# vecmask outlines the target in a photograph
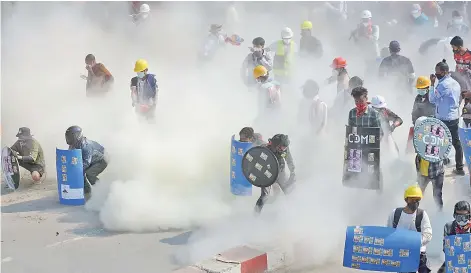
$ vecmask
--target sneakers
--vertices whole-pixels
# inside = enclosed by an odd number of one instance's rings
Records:
[[[453,169],[452,173],[456,175],[463,176],[465,175],[465,173],[463,169],[457,170],[459,169]]]

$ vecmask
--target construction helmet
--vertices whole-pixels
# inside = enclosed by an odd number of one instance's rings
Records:
[[[345,68],[347,65],[347,64],[346,60],[342,57],[339,57],[335,58],[332,62],[331,67],[335,69],[341,68]]]
[[[367,19],[372,18],[372,15],[370,11],[368,10],[364,10],[363,12],[362,10],[361,18],[363,19]]]
[[[313,27],[312,22],[307,20],[305,21],[301,24],[301,29],[304,30],[311,30]]]
[[[411,198],[418,198],[422,199],[423,197],[422,191],[418,185],[412,185],[414,186],[410,186],[405,190],[404,195],[404,199]]]
[[[417,79],[416,84],[416,88],[418,89],[422,89],[429,88],[431,85],[431,81],[428,77],[424,76],[419,76]]]
[[[148,4],[142,4],[140,7],[140,8],[139,12],[142,13],[146,13],[150,12],[150,8]]]
[[[255,67],[253,71],[253,75],[255,79],[256,79],[262,76],[266,76],[268,72],[268,71],[264,66],[260,65],[259,65]]]
[[[293,31],[288,27],[286,27],[282,29],[281,34],[281,38],[284,39],[291,39],[293,36]]]
[[[146,70],[148,68],[148,64],[146,60],[142,59],[140,59],[136,61],[134,69],[134,72],[140,72]]]

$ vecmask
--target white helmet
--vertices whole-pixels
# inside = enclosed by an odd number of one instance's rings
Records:
[[[142,13],[146,13],[150,12],[150,8],[148,4],[142,4],[140,7],[140,8],[139,12]]]
[[[284,39],[291,39],[293,36],[293,31],[288,27],[286,27],[282,29],[281,34],[281,38]]]
[[[362,13],[361,18],[363,19],[367,19],[372,18],[372,15],[370,11],[369,10],[366,10],[362,11]]]
[[[382,108],[387,107],[387,105],[384,97],[380,96],[381,95],[377,95],[373,97],[371,101],[371,105],[372,107],[381,109]]]

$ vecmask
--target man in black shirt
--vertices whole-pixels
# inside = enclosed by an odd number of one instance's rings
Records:
[[[321,42],[316,38],[312,35],[312,22],[308,21],[304,21],[301,25],[301,29],[300,50],[300,56],[304,57],[307,56],[312,56],[316,58],[321,58],[323,54],[323,50]]]
[[[399,42],[395,41],[391,41],[389,45],[389,50],[391,55],[383,59],[380,65],[379,70],[379,77],[394,77],[396,81],[396,86],[401,87],[406,87],[412,94],[412,89],[415,78],[415,74],[413,66],[409,58],[399,55],[400,50],[401,50]]]

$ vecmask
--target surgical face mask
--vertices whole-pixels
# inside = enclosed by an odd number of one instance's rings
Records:
[[[418,11],[416,12],[412,12],[412,15],[416,20],[419,16],[420,18],[421,13]]]
[[[441,79],[446,75],[444,75],[436,73],[435,76],[438,77],[436,78],[440,80]]]
[[[287,45],[291,42],[291,38],[286,39],[285,37],[284,39],[282,39],[284,44]]]
[[[141,79],[145,76],[145,72],[137,72],[137,77]]]
[[[462,227],[467,225],[468,224],[470,219],[470,215],[469,214],[463,215],[459,214],[455,214],[454,216],[457,224]]]
[[[144,13],[140,13],[140,15],[142,19],[146,19],[147,18],[149,14],[146,12],[142,12]]]
[[[420,202],[418,201],[414,201],[416,202],[408,203],[407,206],[410,210],[415,211],[418,209],[419,205]]]
[[[428,89],[417,89],[417,93],[421,96],[425,96],[428,92]]]

